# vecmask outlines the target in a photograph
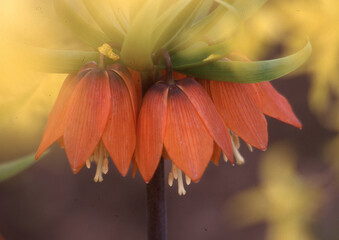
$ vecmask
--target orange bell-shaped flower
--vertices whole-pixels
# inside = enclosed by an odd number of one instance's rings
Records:
[[[40,145],[36,154],[36,160],[53,142],[58,141],[64,147],[71,167],[75,174],[87,163],[88,168],[92,160],[97,163],[97,171],[94,181],[102,181],[102,173],[108,172],[108,156],[110,156],[121,174],[125,176],[128,172],[135,148],[136,142],[136,136],[135,132],[136,125],[137,103],[136,91],[134,82],[128,70],[121,65],[115,64],[104,69],[99,68],[95,62],[90,62],[83,67],[76,75],[71,75],[65,80],[56,102],[49,116],[48,122]]]
[[[212,157],[215,142],[219,146],[231,161],[233,161],[233,155],[231,142],[229,132],[224,125],[210,97],[200,84],[193,79],[185,78],[172,84],[160,82],[150,88],[144,97],[137,124],[137,137],[136,160],[141,174],[146,182],[150,181],[158,165],[164,149],[173,163],[191,179],[196,182],[200,179],[203,173]]]

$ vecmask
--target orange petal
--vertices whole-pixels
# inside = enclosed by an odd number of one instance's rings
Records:
[[[173,76],[175,80],[179,80],[185,78],[186,78],[188,77],[184,74],[177,72],[173,72]]]
[[[216,143],[220,146],[223,151],[233,164],[233,153],[231,141],[229,131],[225,127],[223,122],[217,110],[210,97],[203,87],[193,79],[186,78],[177,82],[177,86],[184,92],[189,99],[192,104],[211,135]]]
[[[135,178],[136,174],[138,170],[138,166],[136,161],[134,156],[132,159],[132,178]]]
[[[242,138],[248,143],[259,149],[263,150],[266,149],[268,140],[267,127],[267,122],[261,110],[258,105],[259,100],[257,99],[258,95],[253,84],[243,84],[227,82],[211,81],[210,84],[213,100],[226,125],[236,134]]]
[[[173,78],[176,80],[180,80],[188,77],[184,74],[177,72],[174,71],[173,74]],[[162,70],[162,74],[163,76],[166,75],[166,70]]]
[[[281,121],[296,127],[300,129],[302,128],[302,124],[295,115],[289,103],[286,98],[277,92],[273,87],[270,82],[263,82],[255,84],[260,97],[262,101],[263,112],[267,115],[277,119]]]
[[[95,67],[95,62],[89,62],[82,67],[76,75],[69,74],[65,80],[60,90],[56,101],[49,115],[47,124],[45,128],[44,134],[41,142],[36,154],[35,158],[38,159],[45,150],[52,144],[56,141],[64,134],[66,118],[65,118],[69,103],[69,100],[75,88],[78,83],[85,75],[91,68]]]
[[[221,153],[221,148],[216,144],[214,144],[214,148],[211,160],[217,167],[219,164]]]
[[[174,85],[170,87],[168,98],[168,108],[167,119],[164,142],[165,147],[168,154],[174,163],[187,175],[195,182],[200,179],[210,160],[213,152],[213,139],[206,128],[198,113],[188,98],[182,90]]]
[[[125,83],[129,92],[132,103],[133,109],[135,116],[135,123],[137,119],[138,108],[139,102],[138,104],[137,94],[136,90],[135,81],[130,73],[127,68],[120,64],[114,64],[107,68],[112,71],[113,71],[121,77]]]
[[[210,88],[210,80],[200,79],[196,79],[199,84],[206,90],[210,97],[211,96],[212,96]]]
[[[71,167],[74,172],[78,172],[90,157],[100,140],[106,125],[111,103],[110,88],[108,76],[106,71],[96,69],[89,72],[80,82],[76,88],[70,100],[69,108],[67,112],[67,118],[64,139],[65,148]]]
[[[38,159],[45,150],[56,141],[64,134],[65,124],[65,117],[70,98],[77,84],[79,79],[73,75],[69,75],[64,82],[62,86],[56,101],[49,115],[47,124],[45,128],[44,134],[41,142],[36,154],[35,158]]]
[[[144,98],[139,115],[137,126],[137,137],[136,160],[141,174],[146,183],[150,181],[159,163],[162,153],[167,110],[167,104],[168,86],[164,84],[157,84],[148,90]]]
[[[108,71],[110,81],[111,103],[111,109],[105,130],[102,137],[102,140],[105,146],[121,175],[125,176],[128,172],[135,148],[136,142],[135,115],[129,92],[124,82],[119,75],[112,71]]]
[[[142,86],[141,77],[140,73],[131,69],[129,69],[130,72],[135,85],[136,91],[137,100],[138,112],[140,111],[142,100]]]

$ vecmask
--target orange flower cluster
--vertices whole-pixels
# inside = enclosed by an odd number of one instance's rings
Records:
[[[89,62],[77,74],[69,76],[62,87],[54,107],[51,111],[43,138],[36,155],[37,159],[53,142],[58,141],[60,146],[64,147],[72,169],[76,173],[86,164],[89,168],[93,160],[97,165],[95,181],[102,181],[102,174],[108,172],[108,156],[112,159],[120,173],[125,177],[133,159],[146,183],[150,181],[157,167],[162,156],[171,159],[173,164],[172,171],[169,175],[169,184],[173,184],[173,178],[182,182],[181,170],[186,174],[186,183],[190,183],[191,179],[195,182],[199,181],[210,160],[217,164],[222,152],[224,157],[233,163],[233,154],[237,163],[242,163],[243,159],[238,151],[239,145],[239,137],[245,141],[250,148],[255,147],[262,150],[266,149],[268,141],[266,115],[273,117],[301,129],[301,124],[294,114],[287,100],[275,90],[269,82],[249,84],[232,83],[189,78],[181,74],[174,74],[176,81],[159,81],[152,86],[141,100],[140,77],[138,73],[129,70],[119,64],[115,64],[102,69],[95,62]],[[181,189],[182,194],[186,193]]]

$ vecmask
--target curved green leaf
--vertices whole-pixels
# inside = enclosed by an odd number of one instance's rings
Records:
[[[163,13],[160,16],[157,20],[157,25],[153,34],[152,40],[154,45],[153,50],[156,51],[160,49],[160,48],[164,48],[172,42],[183,29],[193,21],[196,14],[203,2],[203,0],[180,0],[173,4]]]
[[[192,44],[196,41],[199,41],[203,39],[207,40],[211,43],[219,43],[225,40],[241,23],[247,19],[264,4],[268,0],[235,0],[232,5],[223,0],[216,1],[220,4],[215,10],[196,24],[188,31],[186,31],[177,38],[172,46],[171,51],[176,51],[180,49],[184,48]]]
[[[126,4],[126,2],[119,0],[121,1],[114,0],[110,0],[111,10],[112,8],[113,14],[114,16],[117,20],[120,26],[125,33],[128,32],[129,26],[130,28],[130,23],[128,17],[127,18],[126,13],[123,12],[122,7],[123,4]],[[129,3],[135,5],[133,4],[139,5],[140,9],[141,7],[140,5],[135,3],[135,0],[133,3]],[[132,8],[131,5],[130,8]]]
[[[247,20],[250,17],[259,9],[260,9],[267,0],[250,0],[252,1],[244,0],[235,0],[232,6],[228,6],[229,4],[223,0],[218,0],[223,6],[229,9],[227,13],[219,17],[219,20],[205,32],[205,36],[213,43],[218,43],[226,39],[238,28],[240,24]]]
[[[35,58],[39,60],[35,65],[36,70],[41,72],[58,73],[72,73],[76,72],[86,63],[92,61],[99,62],[99,52],[84,51],[62,50],[57,50],[38,48],[30,48],[30,54]],[[114,63],[114,61],[108,58],[105,58],[106,63],[109,64]]]
[[[253,83],[272,80],[283,76],[295,70],[303,64],[309,57],[312,51],[311,44],[308,42],[304,48],[298,52],[292,55],[278,59],[261,61],[251,62],[227,61],[220,61],[196,67],[181,69],[175,69],[182,73],[199,78],[221,81],[227,81],[241,83]]]
[[[152,51],[153,53],[152,44],[151,46],[152,39],[152,35],[154,31],[156,24],[156,19],[161,2],[159,1],[147,0],[138,13],[133,22],[128,32],[122,47],[121,54],[121,59],[127,66],[137,70],[148,70],[153,68]]]
[[[2,164],[0,164],[0,182],[4,181],[16,175],[25,170],[31,166],[36,162],[35,159],[35,154],[31,154]],[[44,155],[48,153],[46,151],[46,153]]]
[[[84,4],[89,12],[96,22],[107,36],[110,38],[110,44],[115,47],[120,48],[122,44],[124,37],[124,33],[116,23],[118,21],[114,18],[114,14],[111,10],[110,3],[106,0],[99,0],[95,1],[91,0],[83,0]]]
[[[190,48],[183,50],[171,55],[171,60],[173,68],[177,70],[199,66],[208,64],[219,60],[225,57],[230,51],[230,47],[231,43],[227,42],[220,44],[209,46],[203,42],[198,42]],[[157,67],[160,68],[165,68],[164,64]]]
[[[57,14],[61,20],[78,38],[86,44],[96,49],[105,43],[109,43],[110,39],[103,34],[103,33],[87,22],[74,11],[65,0],[54,0],[54,6]]]

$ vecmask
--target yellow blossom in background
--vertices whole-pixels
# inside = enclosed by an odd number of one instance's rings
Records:
[[[237,47],[255,58],[267,57],[268,52],[267,44],[271,44],[272,47],[275,47],[274,43],[282,45],[287,53],[303,42],[305,37],[308,36],[313,46],[312,58],[305,69],[311,76],[312,82],[312,88],[310,94],[310,107],[317,113],[324,113],[329,103],[330,92],[334,93],[338,98],[339,94],[339,83],[338,79],[339,73],[338,65],[339,61],[339,5],[337,0],[297,0],[291,1],[271,0],[253,17],[249,23],[243,30],[238,42]]]
[[[270,150],[266,153],[262,161],[260,169],[260,184],[256,187],[237,194],[229,200],[225,208],[225,212],[230,220],[239,227],[243,227],[263,222],[268,223],[267,240],[309,240],[313,239],[311,231],[313,220],[318,209],[322,201],[321,197],[322,193],[319,187],[315,183],[300,176],[296,170],[296,156],[294,152],[288,145],[282,144],[277,144],[270,147]]]
[[[0,35],[0,51],[2,56],[7,56],[0,59],[0,129],[1,133],[0,140],[0,151],[1,155],[0,162],[32,152],[36,148],[49,111],[54,102],[65,75],[61,75],[40,73],[34,71],[32,63],[37,60],[28,57],[24,50],[23,44],[43,44],[56,42],[56,31],[58,27],[50,27],[52,23],[48,20],[47,16],[51,16],[52,6],[48,1],[39,1],[35,0],[23,1],[16,0],[12,1],[1,1],[0,6],[1,11],[0,23],[2,27]],[[44,33],[41,29],[47,30]]]

